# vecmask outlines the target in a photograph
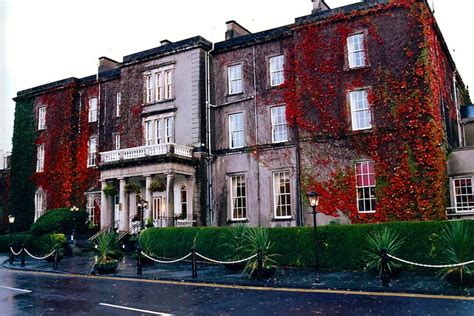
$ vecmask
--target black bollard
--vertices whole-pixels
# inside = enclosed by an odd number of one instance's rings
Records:
[[[56,249],[54,253],[53,269],[56,270],[58,269],[58,249]]]
[[[10,265],[12,265],[15,259],[15,256],[13,252],[13,244],[10,244],[9,262]]]
[[[262,250],[260,249],[258,249],[257,254],[257,272],[256,270],[257,275],[256,276],[257,280],[261,280],[262,276],[263,266],[263,259]]]
[[[142,269],[141,254],[142,250],[140,246],[138,246],[137,249],[137,275],[142,275]]]
[[[381,252],[381,269],[382,267],[381,275],[382,286],[387,287],[390,285],[390,278],[388,268],[388,263],[389,257],[388,259],[387,251],[384,249],[382,249]]]
[[[197,278],[197,272],[196,255],[194,246],[191,250],[192,264],[192,278]]]
[[[22,244],[21,255],[21,267],[25,267],[25,255],[24,244]]]

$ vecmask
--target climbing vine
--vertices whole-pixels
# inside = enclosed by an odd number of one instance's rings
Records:
[[[307,156],[302,169],[305,188],[318,190],[322,195],[320,210],[325,213],[335,215],[337,211],[342,211],[354,222],[373,222],[395,220],[423,220],[444,218],[444,207],[446,176],[445,137],[441,108],[446,105],[449,119],[454,120],[456,114],[451,92],[447,66],[448,62],[435,30],[435,21],[426,4],[413,0],[403,0],[347,14],[341,13],[319,22],[301,26],[296,29],[295,49],[290,54],[286,70],[287,80],[283,89],[287,105],[287,118],[301,129],[303,137],[302,157]],[[375,213],[359,213],[357,209],[354,161],[370,158],[375,164],[377,209]],[[347,93],[359,88],[367,89],[370,109],[373,116],[371,129],[367,131],[352,131]],[[346,38],[353,32],[365,32],[367,39],[366,68],[348,70],[347,63]]]

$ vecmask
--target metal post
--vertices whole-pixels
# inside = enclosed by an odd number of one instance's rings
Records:
[[[55,270],[59,269],[58,268],[58,250],[56,247],[54,255],[53,268]]]
[[[388,270],[388,259],[387,251],[384,249],[382,249],[381,252],[381,269],[382,267],[381,276],[382,285],[387,288],[390,284],[390,278]]]
[[[141,254],[142,250],[140,246],[138,246],[137,249],[137,275],[142,275],[142,269]]]
[[[195,249],[194,246],[191,250],[192,264],[192,278],[197,278],[197,272],[196,255]]]
[[[259,249],[257,251],[257,280],[261,280],[263,268],[263,258],[262,251],[263,250]]]
[[[10,247],[9,260],[9,264],[12,265],[15,259],[15,256],[12,249],[13,249],[13,245],[14,244],[10,243]]]
[[[313,229],[315,248],[315,253],[316,269],[316,273],[314,283],[317,284],[321,283],[320,275],[319,270],[319,247],[317,235],[317,217],[316,206],[314,206],[313,209]]]
[[[25,267],[25,257],[24,244],[22,244],[21,260],[21,267]]]

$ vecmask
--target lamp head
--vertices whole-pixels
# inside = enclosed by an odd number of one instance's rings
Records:
[[[15,221],[15,216],[13,215],[9,215],[8,218],[10,224],[13,224]]]
[[[318,206],[319,202],[320,194],[314,191],[311,191],[307,193],[307,197],[310,205],[311,207],[315,207]]]

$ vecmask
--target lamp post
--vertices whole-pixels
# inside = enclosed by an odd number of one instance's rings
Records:
[[[145,228],[144,219],[144,209],[148,207],[148,203],[147,201],[140,198],[140,199],[137,205],[138,209],[140,213],[140,219],[141,221],[140,228],[143,229]]]
[[[75,206],[72,206],[70,210],[72,213],[73,219],[73,226],[71,238],[71,241],[74,241],[74,239],[76,231],[76,212],[80,211],[79,210],[79,208]]]
[[[15,221],[15,216],[13,215],[9,215],[8,218],[9,223],[10,239],[10,246],[12,243],[12,237],[13,225]]]
[[[317,207],[319,203],[320,194],[314,191],[311,191],[307,193],[307,197],[310,205],[312,207],[313,219],[313,230],[315,247],[316,273],[314,283],[318,284],[321,283],[319,269],[319,248],[317,236]]]

